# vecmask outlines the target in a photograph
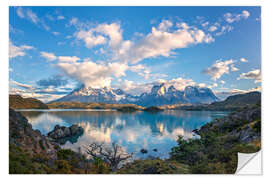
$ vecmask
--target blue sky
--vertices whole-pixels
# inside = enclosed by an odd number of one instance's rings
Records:
[[[196,85],[210,88],[218,95],[224,93],[229,94],[240,93],[261,89],[261,32],[260,7],[10,7],[10,41],[9,64],[10,93],[17,93],[27,97],[35,97],[46,102],[65,95],[81,84],[97,88],[105,87],[120,88],[131,94],[138,94],[149,91],[153,84],[164,82],[168,86],[173,85],[181,91],[186,85]]]

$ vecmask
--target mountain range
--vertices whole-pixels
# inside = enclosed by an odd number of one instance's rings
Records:
[[[188,86],[183,90],[178,90],[172,85],[168,88],[166,88],[164,83],[158,85],[154,85],[149,93],[145,92],[138,96],[135,96],[127,93],[120,89],[107,88],[107,87],[96,89],[98,88],[87,87],[83,86],[73,91],[69,94],[52,102],[69,102],[74,101],[87,103],[92,102],[103,103],[126,104],[134,104],[142,106],[155,106],[175,104],[179,103],[188,104],[208,104],[219,100],[212,91],[211,89],[203,87],[193,86]]]

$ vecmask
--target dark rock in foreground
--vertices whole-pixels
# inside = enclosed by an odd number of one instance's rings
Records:
[[[48,133],[48,137],[49,137],[55,140],[61,144],[63,144],[68,140],[69,140],[73,143],[77,141],[78,137],[82,135],[84,131],[82,127],[80,127],[77,125],[73,125],[69,127],[62,126],[58,125],[56,125],[52,131]]]
[[[41,153],[46,155],[53,159],[56,158],[56,155],[58,144],[50,141],[47,137],[41,134],[39,130],[33,130],[31,125],[27,120],[20,112],[16,112],[12,109],[9,109],[9,141],[10,145],[15,145],[20,147],[24,150],[26,150],[31,154],[36,154]]]

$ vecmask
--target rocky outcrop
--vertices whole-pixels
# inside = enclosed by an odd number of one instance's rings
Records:
[[[75,139],[75,142],[78,138],[78,137],[82,135],[84,131],[82,127],[80,127],[77,125],[73,125],[69,127],[62,126],[56,125],[52,131],[48,133],[48,137],[49,137],[55,140],[61,144],[63,144],[68,140],[70,140],[72,143]]]
[[[239,143],[247,143],[261,139],[261,107],[260,105],[256,105],[252,107],[248,106],[229,115],[223,118],[217,119],[212,122],[202,126],[200,130],[195,133],[201,134],[204,134],[211,131],[221,133],[228,138],[232,138],[236,139]]]
[[[56,153],[58,148],[58,144],[50,141],[47,137],[41,134],[39,130],[34,130],[33,131],[32,126],[22,114],[18,112],[16,112],[12,109],[9,109],[9,141],[10,145],[15,145],[27,151],[31,154],[45,154],[52,158],[53,160],[56,156]]]

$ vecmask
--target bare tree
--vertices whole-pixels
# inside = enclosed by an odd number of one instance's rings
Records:
[[[94,158],[94,157],[103,159],[104,161],[108,163],[113,171],[117,170],[118,167],[120,163],[132,158],[133,154],[134,153],[129,154],[124,151],[123,148],[114,142],[113,142],[111,147],[103,145],[105,144],[103,143],[99,143],[101,144],[96,143],[92,143],[87,146],[85,146],[86,150],[86,153]]]

